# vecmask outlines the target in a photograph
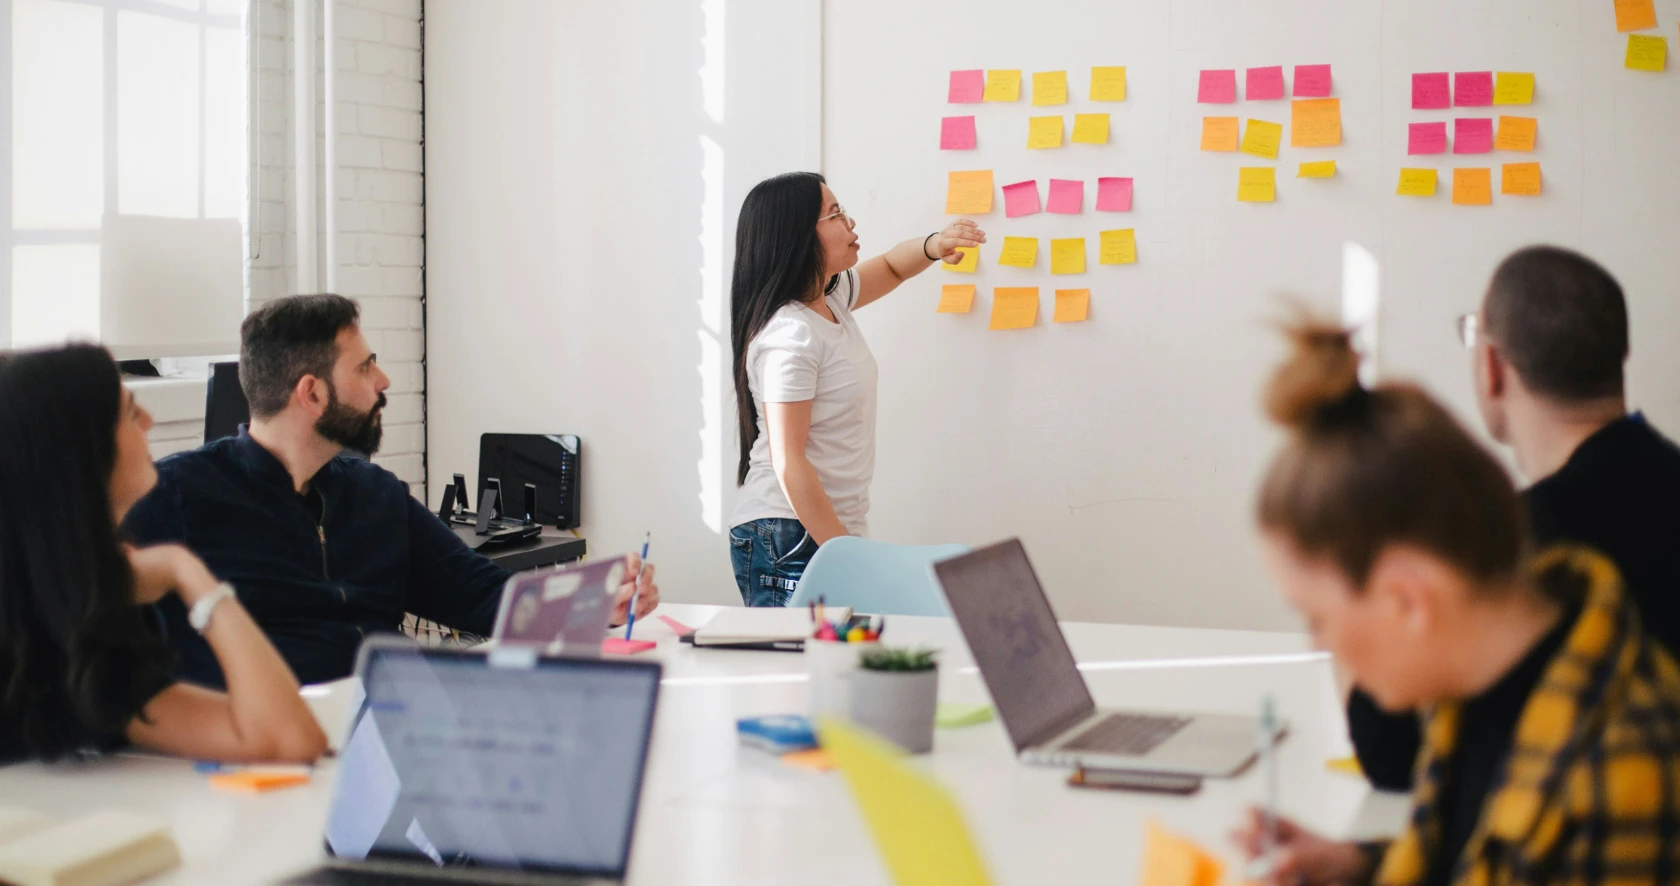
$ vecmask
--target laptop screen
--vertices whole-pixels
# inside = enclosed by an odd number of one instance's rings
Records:
[[[1096,708],[1020,540],[1013,539],[935,564],[934,568],[957,623],[964,635],[1017,752],[1051,738],[1094,712]]]
[[[481,654],[413,648],[370,647],[361,673],[367,697],[340,758],[337,787],[328,818],[326,840],[330,854],[342,859],[403,859],[433,866],[473,866],[554,873],[623,877],[627,865],[661,676],[657,663],[525,657],[523,666],[500,666]]]

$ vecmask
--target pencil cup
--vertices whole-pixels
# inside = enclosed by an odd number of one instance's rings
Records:
[[[804,643],[804,655],[809,676],[810,712],[811,716],[826,715],[845,717],[850,716],[851,683],[854,672],[858,669],[859,656],[864,652],[878,647],[879,643],[848,643],[807,639]]]

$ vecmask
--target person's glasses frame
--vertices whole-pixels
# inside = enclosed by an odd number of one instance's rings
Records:
[[[844,207],[837,207],[837,211],[819,219],[819,223],[838,218],[849,227],[855,226],[855,222]]]

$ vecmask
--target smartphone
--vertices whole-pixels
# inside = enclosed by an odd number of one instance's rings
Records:
[[[1201,776],[1184,774],[1083,768],[1074,771],[1069,777],[1068,784],[1074,787],[1126,790],[1184,795],[1189,795],[1198,792],[1202,784]]]

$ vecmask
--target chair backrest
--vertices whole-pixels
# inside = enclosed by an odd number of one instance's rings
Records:
[[[204,442],[208,443],[214,440],[237,435],[239,425],[250,422],[249,407],[239,381],[237,362],[213,363],[207,386]]]
[[[847,606],[860,613],[890,615],[946,616],[950,614],[931,567],[934,562],[965,554],[970,548],[960,544],[917,546],[898,545],[847,536],[833,539],[820,547],[809,563],[788,606],[803,606],[822,597],[828,605]]]

